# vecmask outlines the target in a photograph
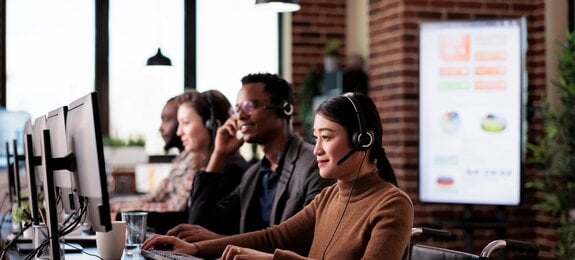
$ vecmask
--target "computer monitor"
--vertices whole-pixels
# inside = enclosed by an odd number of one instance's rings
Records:
[[[44,130],[47,129],[46,121],[46,117],[43,115],[35,119],[32,128],[32,146],[33,156],[41,158],[42,154],[42,135]],[[43,186],[45,176],[45,172],[39,160],[38,163],[34,165],[34,170],[36,174],[36,178],[38,181],[37,185]],[[40,194],[43,195],[43,189]]]
[[[34,151],[34,142],[39,143],[40,139],[36,136],[33,136],[33,126],[30,118],[25,124],[23,135],[24,145],[24,150],[25,164],[28,187],[28,197],[31,209],[32,221],[34,224],[38,224],[40,222],[41,218],[39,211],[39,202],[43,200],[41,196],[42,187],[42,183],[35,168],[41,164],[40,157],[37,155],[41,152],[38,150]]]
[[[10,142],[8,141],[6,142],[5,143],[5,153],[4,155],[6,160],[5,163],[7,169],[8,185],[8,190],[9,202],[12,203],[18,203],[19,205],[19,197],[18,195],[20,186],[17,182],[17,178],[15,177],[19,177],[14,173],[14,165],[15,164],[11,163],[13,155],[10,150]]]
[[[66,123],[66,132],[69,151],[74,154],[76,165],[76,172],[78,186],[77,188],[79,199],[88,205],[86,222],[90,224],[95,231],[105,232],[111,230],[111,221],[109,201],[107,186],[107,179],[105,168],[101,130],[99,115],[97,94],[93,92],[76,100],[69,104]]]
[[[52,157],[55,158],[65,158],[71,155],[68,149],[66,130],[66,121],[67,107],[63,106],[48,113],[46,119],[47,128],[50,132],[50,137]],[[68,161],[68,165],[62,165],[53,171],[55,188],[57,196],[62,204],[65,213],[72,214],[74,210],[79,208],[79,204],[74,190],[76,185],[75,184],[76,179],[72,172],[68,168],[72,167]]]
[[[59,217],[55,191],[56,190],[55,186],[54,175],[55,170],[58,170],[57,164],[55,159],[52,155],[50,132],[47,128],[46,117],[42,116],[46,125],[40,133],[41,156],[40,154],[41,162],[40,168],[43,175],[43,181],[44,199],[46,211],[46,222],[49,234],[49,244],[50,258],[56,260],[60,260],[60,248],[59,239],[60,235],[59,222]],[[32,134],[36,136],[36,131]]]
[[[46,121],[46,117],[43,115],[36,118],[32,126],[31,146],[32,150],[32,156],[30,159],[35,158],[26,166],[30,168],[27,172],[31,172],[30,170],[31,169],[35,176],[35,181],[37,189],[37,198],[39,198],[38,203],[44,203],[45,188],[44,190],[45,174],[45,170],[42,166],[41,157],[42,159],[42,137],[43,131],[47,128]]]

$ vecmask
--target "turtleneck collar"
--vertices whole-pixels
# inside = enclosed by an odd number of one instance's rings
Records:
[[[355,181],[338,181],[337,186],[338,188],[339,200],[343,202],[347,201],[353,186],[353,194],[351,195],[350,202],[356,201],[368,196],[375,191],[377,191],[381,185],[386,185],[387,183],[379,177],[377,169],[375,169],[370,172],[362,176],[359,176]]]

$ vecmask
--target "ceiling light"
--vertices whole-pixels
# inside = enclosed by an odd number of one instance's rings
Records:
[[[300,10],[300,6],[298,2],[300,1],[296,0],[256,0],[256,6],[276,11],[277,12],[294,12]]]
[[[161,50],[162,49],[158,48],[157,52],[154,56],[150,57],[147,61],[147,65],[150,66],[170,66],[172,65],[171,60],[163,55],[162,56]]]

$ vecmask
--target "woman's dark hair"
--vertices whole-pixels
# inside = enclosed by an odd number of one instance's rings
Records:
[[[201,117],[205,127],[210,128],[205,124],[209,119],[216,120],[221,126],[229,117],[229,113],[231,106],[230,102],[227,99],[219,90],[210,90],[200,93],[197,91],[192,89],[186,91],[176,98],[176,102],[180,105],[189,103]],[[211,143],[212,144],[215,137],[215,129],[210,129]]]
[[[242,85],[253,83],[263,83],[265,87],[264,86],[264,91],[270,95],[270,99],[272,104],[278,106],[278,113],[280,116],[283,115],[281,108],[283,102],[286,101],[292,106],[294,102],[294,97],[292,88],[290,84],[284,79],[277,74],[263,73],[255,73],[253,74],[249,74],[243,77],[241,80]]]
[[[348,94],[345,95],[352,95],[359,108],[365,127],[364,131],[371,131],[373,134],[373,142],[368,149],[369,153],[369,160],[377,159],[378,175],[384,180],[397,186],[397,182],[394,171],[385,153],[382,143],[382,137],[383,133],[380,116],[376,107],[372,100],[366,95],[359,93]],[[360,124],[353,102],[342,94],[337,96],[333,96],[324,101],[316,110],[316,114],[319,114],[328,119],[343,126],[346,130],[349,137],[348,139],[350,146],[353,146],[353,134],[359,131]]]

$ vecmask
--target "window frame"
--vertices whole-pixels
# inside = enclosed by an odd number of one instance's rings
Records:
[[[101,125],[101,133],[105,136],[109,135],[110,122],[109,111],[109,28],[109,0],[94,0],[95,8],[95,69],[94,90],[98,93],[99,99],[99,110]],[[184,9],[185,7],[184,19],[184,89],[194,89],[196,84],[196,12],[196,0],[184,0]],[[6,0],[0,0],[0,107],[6,107],[7,102],[6,97],[7,86],[6,81]],[[281,75],[283,71],[282,62],[283,45],[282,44],[283,39],[282,24],[282,15],[280,12],[278,15],[278,69]]]

